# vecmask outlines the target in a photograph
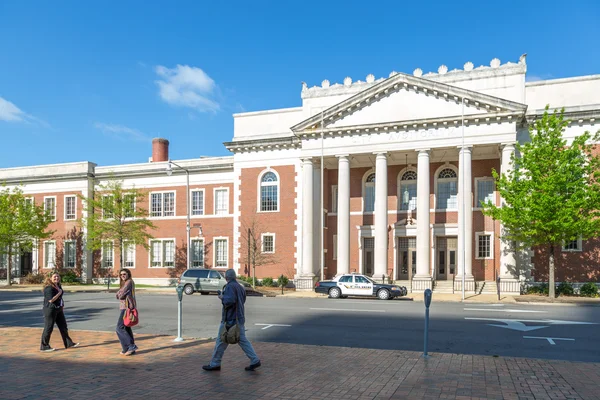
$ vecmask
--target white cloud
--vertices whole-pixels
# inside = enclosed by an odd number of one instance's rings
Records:
[[[11,102],[1,97],[0,98],[0,121],[17,122],[21,122],[26,120],[30,117],[28,115]]]
[[[93,126],[106,134],[120,139],[140,141],[149,141],[152,139],[139,130],[116,124],[108,124],[97,122]]]
[[[185,65],[178,65],[172,69],[162,66],[155,66],[155,72],[162,79],[155,81],[159,88],[159,94],[163,101],[174,106],[191,108],[201,112],[216,112],[220,109],[220,105],[214,98],[214,94],[216,87],[214,80],[207,75],[202,69]]]

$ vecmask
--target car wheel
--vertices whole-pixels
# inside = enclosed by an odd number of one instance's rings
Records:
[[[184,293],[187,295],[192,295],[194,293],[194,289],[192,285],[188,284],[189,285],[185,285],[184,289]]]
[[[381,300],[386,300],[390,298],[390,294],[388,290],[386,289],[380,289],[377,293],[377,297]]]
[[[331,298],[340,298],[341,296],[341,291],[339,288],[335,287],[331,289],[330,288],[329,294]]]

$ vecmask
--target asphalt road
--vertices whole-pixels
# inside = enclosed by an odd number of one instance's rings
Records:
[[[429,352],[436,352],[510,356],[600,362],[600,346],[597,341],[600,319],[600,307],[575,305],[478,304],[468,303],[435,303],[435,295],[430,311]],[[423,351],[424,303],[400,299],[385,301],[365,299],[287,298],[248,297],[246,305],[247,333],[250,340],[261,341],[379,349]],[[118,315],[118,303],[113,294],[101,293],[69,293],[64,296],[69,329],[113,331]],[[155,334],[177,335],[177,297],[172,295],[138,294],[141,323],[134,331]],[[195,295],[183,297],[183,337],[215,337],[220,318],[221,304],[215,295]],[[0,325],[9,326],[42,327],[41,293],[0,292]],[[53,335],[53,341],[61,340]]]

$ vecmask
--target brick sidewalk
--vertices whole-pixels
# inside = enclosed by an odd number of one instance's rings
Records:
[[[433,399],[599,399],[600,363],[587,363],[449,354],[434,354],[426,361],[415,352],[265,343],[254,343],[264,366],[254,372],[243,371],[248,361],[238,346],[231,346],[225,354],[222,372],[201,371],[201,366],[209,360],[213,345],[213,341],[193,339],[180,343],[173,343],[173,337],[153,335],[135,335],[140,350],[135,356],[125,357],[119,355],[120,347],[114,333],[85,331],[71,331],[72,338],[82,343],[79,348],[65,350],[58,347],[61,343],[58,329],[52,334],[52,343],[58,350],[50,353],[39,352],[40,328],[4,328],[0,329],[0,386],[3,399],[72,399],[147,398],[184,399],[201,398],[212,399]]]

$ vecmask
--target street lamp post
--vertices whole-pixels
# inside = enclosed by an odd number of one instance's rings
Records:
[[[190,258],[191,254],[190,245],[191,247],[190,238],[190,232],[191,228],[190,223],[190,199],[189,176],[189,170],[177,164],[171,160],[169,160],[166,169],[167,176],[171,176],[173,171],[172,167],[175,166],[185,171],[186,173],[186,197],[187,219],[186,225],[187,255],[187,266],[186,270],[190,268]]]

